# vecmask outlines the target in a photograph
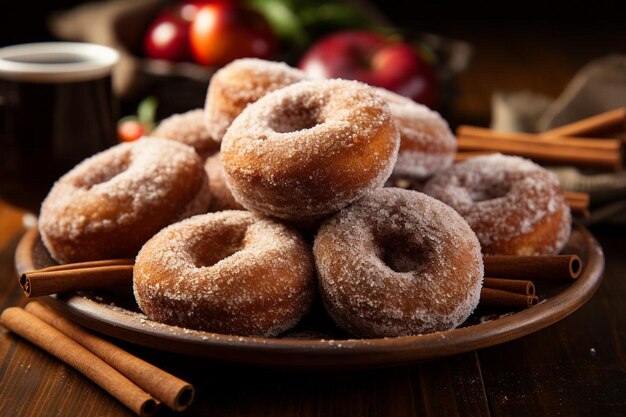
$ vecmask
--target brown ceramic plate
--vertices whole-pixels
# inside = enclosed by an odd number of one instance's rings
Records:
[[[103,292],[73,293],[44,298],[47,302],[65,316],[87,327],[112,337],[147,347],[185,354],[249,364],[280,367],[345,369],[390,366],[420,362],[486,347],[512,340],[544,328],[569,315],[589,300],[600,284],[604,265],[604,256],[601,248],[592,235],[581,225],[575,225],[572,236],[564,253],[576,253],[582,258],[584,267],[580,277],[576,281],[537,286],[541,302],[532,308],[518,312],[486,310],[480,308],[459,328],[444,332],[415,336],[375,339],[353,339],[336,328],[319,305],[293,330],[277,338],[241,337],[190,330],[154,322],[145,318],[138,310],[129,287]],[[36,269],[54,264],[42,243],[37,230],[32,229],[24,235],[16,252],[16,267],[19,272]]]

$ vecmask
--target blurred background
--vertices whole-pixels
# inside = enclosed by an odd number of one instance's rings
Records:
[[[467,123],[487,125],[491,122],[493,94],[500,91],[507,92],[527,90],[553,98],[558,97],[578,70],[591,61],[612,53],[624,52],[626,41],[626,27],[608,5],[601,3],[588,4],[579,8],[565,2],[546,2],[533,1],[510,4],[440,1],[398,2],[375,0],[369,1],[251,0],[244,3],[260,12],[268,20],[277,39],[277,51],[271,58],[285,60],[295,66],[310,47],[324,35],[347,29],[366,29],[391,34],[402,34],[403,39],[416,46],[425,59],[435,66],[440,84],[437,94],[438,107],[452,124]],[[58,39],[62,31],[65,38],[99,38],[106,43],[114,43],[127,49],[132,56],[141,59],[147,58],[140,39],[164,8],[176,6],[177,2],[139,0],[123,2],[97,1],[105,12],[89,15],[84,22],[78,17],[70,20],[67,12],[86,2],[72,0],[38,3],[13,1],[0,16],[0,46],[18,43]],[[189,68],[174,70],[144,64],[144,70],[151,74],[127,82],[142,85],[142,89],[124,86],[121,116],[134,113],[139,102],[147,95],[167,95],[169,99],[161,102],[158,117],[200,105],[204,92],[183,80],[190,77],[200,80],[207,75]],[[94,33],[102,30],[102,20],[113,19],[112,34]],[[107,9],[106,3],[126,4],[125,11]],[[60,28],[53,29],[53,16],[66,18]],[[171,74],[186,74],[177,80]]]

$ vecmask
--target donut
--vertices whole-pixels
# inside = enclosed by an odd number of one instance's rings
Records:
[[[425,184],[424,192],[451,206],[464,217],[479,237],[484,254],[522,255],[539,255],[556,254],[560,252],[569,239],[571,228],[571,214],[558,180],[554,174],[529,160],[518,157],[494,154],[467,159],[436,175]]]
[[[224,134],[236,116],[240,114],[247,105],[256,101],[268,93],[283,87],[306,79],[304,72],[281,63],[252,58],[245,58],[234,61],[217,71],[211,79],[208,89],[205,107],[205,124],[211,136],[217,141],[221,141]]]
[[[43,242],[53,258],[62,263],[135,256],[143,244],[160,229],[182,218],[205,212],[210,202],[207,177],[199,157],[191,147],[169,140],[144,138],[135,142],[120,144],[86,159],[58,180],[54,185],[42,204],[39,220],[39,228]]]
[[[281,224],[245,211],[224,211],[196,216],[169,226],[158,233],[143,246],[137,256],[133,272],[133,284],[135,297],[139,306],[149,319],[182,327],[234,335],[275,336],[294,326],[309,309],[315,292],[313,259],[310,248],[296,232]]]
[[[305,221],[324,217],[357,200],[368,191],[382,186],[390,175],[396,160],[399,143],[399,135],[386,105],[369,86],[355,81],[333,80],[300,82],[273,92],[247,107],[230,126],[222,142],[221,155],[227,182],[236,200],[249,210],[291,221]]]
[[[213,154],[219,151],[219,143],[213,140],[205,126],[204,121],[204,109],[196,109],[180,114],[175,114],[161,121],[151,133],[151,137],[163,138],[177,141],[194,148],[199,155],[204,159]]]
[[[357,202],[341,211],[322,225],[314,241],[314,253],[322,300],[329,314],[340,327],[357,337],[391,337],[422,334],[452,329],[464,322],[478,304],[483,276],[483,265],[479,241],[465,220],[450,207],[437,200],[419,192],[394,188],[383,188],[372,191]]]
[[[210,179],[209,185],[211,196],[211,203],[208,211],[213,212],[227,210],[240,210],[244,209],[234,198],[226,183],[222,161],[219,153],[208,158],[205,163],[205,169]]]
[[[397,161],[393,171],[394,175],[411,177],[417,179],[424,179],[452,165],[456,149],[456,140],[447,123],[438,113],[408,98],[381,88],[375,89],[379,95],[388,105],[393,118],[397,125],[401,140]]]

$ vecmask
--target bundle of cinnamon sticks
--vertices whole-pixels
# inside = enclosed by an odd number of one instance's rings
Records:
[[[497,152],[510,155],[516,155],[529,158],[541,163],[560,164],[566,164],[587,167],[596,167],[620,171],[623,166],[623,139],[599,138],[594,138],[595,135],[611,135],[620,134],[626,131],[626,108],[621,108],[585,119],[548,131],[538,134],[499,132],[483,128],[471,126],[461,126],[457,128],[458,147],[457,162],[470,157]]]
[[[132,283],[134,259],[126,258],[57,265],[24,273],[19,277],[19,283],[26,297],[35,297],[73,291],[106,288],[125,285]]]
[[[519,256],[489,255],[483,257],[484,262],[485,276],[481,293],[480,305],[494,307],[517,308],[524,308],[531,307],[539,302],[533,280],[543,281],[564,280],[576,280],[582,271],[582,260],[576,255],[532,256]]]
[[[0,316],[0,323],[14,333],[24,338],[79,371],[113,396],[139,416],[153,416],[163,404],[175,411],[184,411],[194,399],[194,389],[192,385],[136,357],[68,320],[61,316],[53,310],[36,301],[27,304],[25,308],[13,307],[5,309]]]

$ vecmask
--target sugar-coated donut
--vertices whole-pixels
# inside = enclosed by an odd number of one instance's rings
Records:
[[[396,160],[399,143],[399,135],[386,104],[378,97],[373,89],[356,81],[326,80],[300,82],[271,93],[246,108],[231,125],[223,139],[221,151],[227,182],[236,200],[249,210],[292,221],[312,220],[332,213],[357,200],[369,190],[382,186],[390,175]]]
[[[568,241],[571,229],[571,214],[557,178],[554,174],[529,160],[518,157],[496,154],[468,159],[436,175],[425,185],[424,192],[450,205],[462,215],[476,233],[486,254],[532,255],[553,254],[559,253]]]
[[[314,266],[310,248],[297,233],[283,225],[244,211],[225,211],[196,216],[165,228],[146,243],[138,254],[134,268],[134,292],[137,303],[148,318],[164,323],[225,334],[242,335],[274,336],[294,326],[310,307],[314,293]]]
[[[328,312],[337,324],[355,336],[366,337],[390,337],[421,334],[452,329],[464,322],[478,304],[483,274],[482,256],[478,239],[463,218],[450,207],[437,200],[419,192],[394,188],[385,188],[372,191],[356,203],[342,210],[320,228],[314,243],[314,252],[322,299]]]
[[[200,158],[191,147],[169,140],[144,138],[135,142],[121,144],[86,159],[57,181],[42,204],[39,221],[39,227],[43,242],[54,259],[62,263],[134,256],[148,239],[162,228],[182,218],[205,212],[210,202],[207,177]]]
[[[150,137],[164,138],[180,142],[193,147],[202,158],[206,158],[211,155],[219,151],[219,143],[212,139],[204,123],[204,109],[196,109],[180,114],[175,114],[161,121],[151,133]]]
[[[389,106],[392,116],[398,127],[401,139],[397,162],[394,168],[394,175],[407,176],[419,179],[427,178],[440,171],[450,166],[453,162],[456,149],[456,140],[447,123],[438,113],[408,98],[381,88],[375,90]]]
[[[252,58],[245,58],[236,60],[222,68],[213,75],[209,85],[205,107],[205,124],[212,137],[219,142],[235,117],[241,113],[247,105],[256,101],[268,93],[307,78],[304,72],[281,63]]]
[[[205,169],[210,179],[209,185],[211,196],[211,203],[209,209],[210,212],[229,210],[238,210],[245,209],[234,198],[225,180],[224,170],[219,152],[206,160],[205,165]]]

